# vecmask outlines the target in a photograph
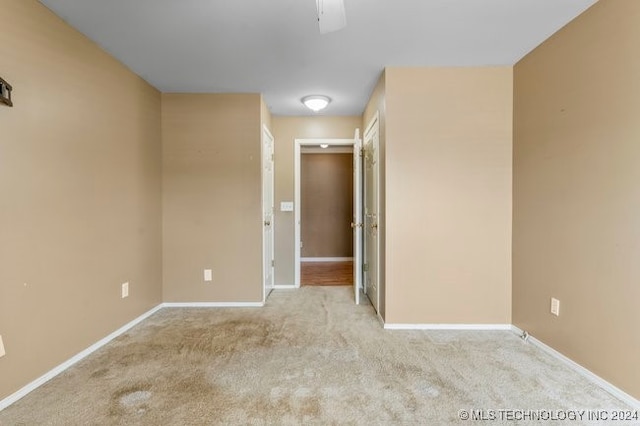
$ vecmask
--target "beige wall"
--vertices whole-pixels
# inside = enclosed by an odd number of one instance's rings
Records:
[[[301,249],[301,257],[353,257],[353,232],[350,225],[353,218],[353,153],[331,153],[327,154],[311,153],[302,153],[301,158],[301,177],[300,181],[301,191],[301,238],[303,245]]]
[[[640,399],[640,332],[640,284],[640,221],[640,167],[640,87],[638,83],[640,72],[640,2],[629,0],[602,0],[517,64],[515,70],[513,294],[513,318],[516,325],[635,397]],[[560,317],[549,314],[551,296],[560,299]]]
[[[510,67],[495,68],[387,68],[386,77],[386,321],[391,323],[511,323],[511,243],[512,71]]]
[[[371,94],[362,116],[362,127],[361,136],[364,141],[364,135],[368,127],[377,114],[379,129],[379,180],[378,184],[379,194],[378,231],[379,255],[378,263],[379,277],[378,283],[379,289],[379,295],[378,312],[382,319],[386,320],[386,296],[387,292],[386,285],[386,235],[387,231],[386,222],[386,71],[383,71]]]
[[[389,68],[380,78],[362,117],[271,117],[260,95],[162,95],[34,0],[0,0],[4,16],[0,38],[1,76],[14,86],[14,109],[0,106],[0,330],[8,354],[0,360],[0,400],[162,301],[262,301],[261,241],[260,124],[268,126],[276,140],[276,284],[293,284],[293,213],[277,211],[280,201],[293,201],[294,138],[352,138],[355,127],[363,130],[377,110],[380,114],[381,160],[381,312],[387,323],[510,323],[513,304],[513,323],[636,397],[640,397],[640,371],[636,368],[640,338],[634,327],[640,322],[636,234],[640,202],[633,197],[640,175],[636,164],[640,135],[637,76],[640,72],[640,1],[602,0],[521,61],[513,74],[511,68]],[[512,106],[513,110],[513,301],[511,295],[511,147]],[[560,317],[548,313],[550,296],[561,299]],[[202,269],[214,269],[214,283],[203,283]],[[120,299],[120,285],[130,282],[130,298]]]
[[[306,117],[272,116],[272,128],[275,141],[275,235],[275,279],[276,285],[294,285],[294,212],[283,212],[279,211],[280,201],[294,201],[294,139],[299,138],[353,138],[355,130],[361,126],[361,116],[312,116]]]
[[[166,302],[261,302],[263,297],[262,280],[261,148],[261,98],[259,94],[162,94],[163,185],[163,297]],[[203,269],[213,269],[213,281],[204,283]]]
[[[4,339],[7,355],[0,359],[0,400],[161,302],[161,198],[160,94],[83,36],[68,26],[35,0],[1,0],[0,5],[3,16],[0,34],[0,73],[14,88],[14,108],[0,107],[0,303],[0,334]],[[121,283],[130,282],[130,297],[120,298]]]

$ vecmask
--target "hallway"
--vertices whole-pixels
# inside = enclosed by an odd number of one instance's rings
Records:
[[[340,261],[336,262],[301,262],[301,286],[342,286],[353,285],[353,261]]]

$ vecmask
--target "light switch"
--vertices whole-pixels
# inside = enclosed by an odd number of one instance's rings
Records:
[[[211,282],[213,277],[212,270],[210,269],[205,269],[204,272],[204,281],[207,282]]]
[[[280,211],[284,212],[287,211],[293,211],[294,209],[294,203],[289,201],[285,202],[281,202],[280,205]]]

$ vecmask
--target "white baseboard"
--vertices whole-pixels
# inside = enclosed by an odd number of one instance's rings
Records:
[[[557,359],[564,363],[578,373],[614,396],[638,410],[640,410],[640,401],[607,381],[564,355],[551,347],[532,336],[528,334],[527,341]],[[524,331],[514,325],[511,326],[512,331],[520,336],[523,334]]]
[[[353,257],[304,257],[300,258],[301,263],[302,262],[334,262],[349,261],[353,261]]]
[[[298,288],[293,284],[289,284],[291,285],[276,285],[275,284],[274,289],[294,289]]]
[[[251,307],[263,307],[265,302],[174,302],[169,302],[167,303],[163,303],[160,307],[167,308],[228,308]]]
[[[403,324],[385,323],[383,328],[393,330],[512,330],[512,326],[509,324]]]
[[[22,398],[78,362],[116,338],[152,315],[162,308],[162,304],[153,308],[110,334],[51,370],[2,400],[0,400],[0,411]]]

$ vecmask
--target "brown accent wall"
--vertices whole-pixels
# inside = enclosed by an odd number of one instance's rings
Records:
[[[602,0],[515,65],[513,289],[513,316],[514,324],[635,397],[640,399],[640,334],[637,329],[640,324],[640,189],[640,83],[640,2],[632,0]],[[550,315],[550,297],[560,299],[560,317]]]
[[[301,249],[301,257],[353,257],[353,232],[350,225],[353,217],[353,153],[343,153],[321,154],[315,153],[303,154],[301,156],[301,177],[300,181],[301,195],[301,238],[303,245]]]
[[[263,297],[262,268],[261,157],[261,127],[263,111],[260,94],[162,94],[163,177],[163,297],[166,302],[261,302]],[[204,283],[203,269],[213,269],[213,281]]]
[[[2,28],[0,32],[0,73],[13,87],[14,108],[0,106],[0,328],[7,354],[0,359],[0,400],[161,302],[161,192],[160,93],[34,0],[1,0]],[[121,299],[121,285],[130,282],[130,296]]]
[[[272,128],[275,141],[275,279],[276,285],[294,285],[294,212],[283,212],[279,211],[280,201],[294,201],[294,142],[296,138],[353,138],[355,130],[361,126],[361,116],[306,116],[302,117],[282,116],[272,116]]]
[[[512,67],[480,68],[386,68],[386,145],[385,160],[386,210],[385,214],[386,244],[386,321],[390,323],[491,323],[509,324],[511,320],[511,274],[512,108]]]

